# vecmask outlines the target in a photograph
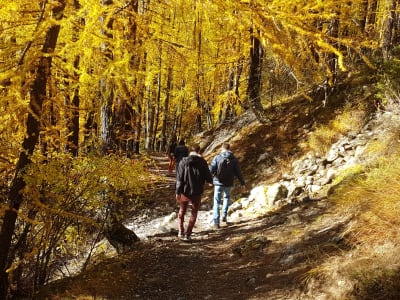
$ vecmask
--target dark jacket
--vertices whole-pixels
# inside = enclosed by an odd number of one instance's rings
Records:
[[[172,158],[174,157],[174,153],[177,145],[176,142],[172,142],[172,144],[171,142],[168,148],[168,155],[171,159]]]
[[[178,145],[175,147],[174,154],[174,155],[176,162],[177,167],[179,163],[183,157],[187,157],[189,155],[189,151],[187,147],[188,146],[182,145]]]
[[[209,170],[207,163],[204,158],[196,154],[190,154],[187,158],[183,158],[179,165],[177,170],[176,183],[176,194],[183,194],[187,196],[200,195],[204,192],[204,186],[205,182],[212,183],[212,176]]]
[[[233,172],[230,177],[226,186],[233,186],[234,178],[236,176],[240,182],[241,186],[245,185],[245,182],[241,173],[241,171],[238,160],[237,159],[231,151],[227,150],[226,150],[215,156],[210,165],[209,169],[210,171],[213,176],[213,184],[216,185],[224,185],[218,179],[216,175],[219,162],[219,161],[225,157],[227,157],[231,159],[233,163]]]

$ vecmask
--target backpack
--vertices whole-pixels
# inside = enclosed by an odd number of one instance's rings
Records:
[[[224,157],[218,161],[216,176],[219,179],[217,180],[223,184],[223,185],[230,186],[232,185],[232,181],[234,174],[234,165],[233,158]]]

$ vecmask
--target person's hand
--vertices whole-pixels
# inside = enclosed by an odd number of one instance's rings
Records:
[[[212,183],[208,183],[209,188],[210,187],[213,187],[213,184]]]
[[[246,186],[244,185],[241,186],[241,191],[242,193],[246,192]]]
[[[180,196],[181,198],[180,194],[176,194],[176,201],[180,202]]]

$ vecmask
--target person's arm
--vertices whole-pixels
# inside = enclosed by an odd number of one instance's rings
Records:
[[[244,186],[245,188],[245,182],[243,177],[241,171],[238,160],[235,157],[235,165],[234,172],[235,170],[235,175],[238,179],[242,187],[242,190]]]
[[[180,195],[183,191],[183,183],[184,185],[183,179],[184,181],[183,174],[183,162],[181,161],[178,166],[177,168],[176,179],[176,197],[178,201],[178,194],[180,198]]]
[[[214,176],[216,174],[217,168],[217,156],[215,156],[212,161],[209,167],[209,170],[212,176]]]
[[[212,185],[213,181],[212,175],[210,171],[207,163],[205,159],[203,159],[203,170],[205,178],[205,181],[209,183],[209,185]]]

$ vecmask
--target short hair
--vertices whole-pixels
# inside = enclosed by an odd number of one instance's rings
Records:
[[[228,142],[224,142],[222,145],[222,148],[226,150],[229,150],[230,148],[230,144]]]
[[[190,146],[190,151],[195,151],[193,152],[199,153],[201,148],[200,149],[200,145],[197,143],[195,143]]]
[[[185,145],[185,143],[184,139],[180,139],[178,144],[181,145]]]

